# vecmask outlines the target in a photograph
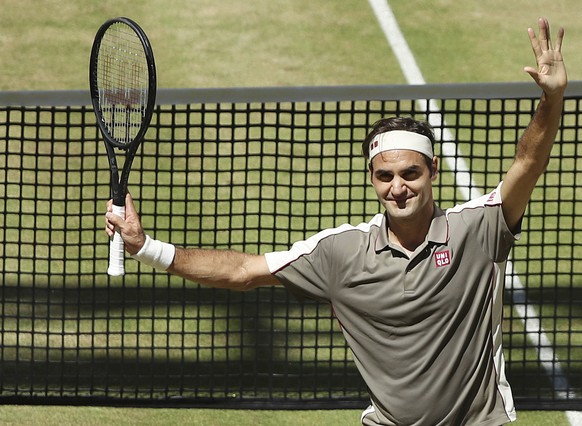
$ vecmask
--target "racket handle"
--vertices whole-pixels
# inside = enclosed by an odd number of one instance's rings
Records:
[[[109,261],[109,265],[107,273],[111,276],[121,276],[125,274],[124,261],[124,243],[119,232],[116,230],[114,235],[110,242]],[[125,206],[119,206],[113,205],[112,213],[124,219],[125,219]]]

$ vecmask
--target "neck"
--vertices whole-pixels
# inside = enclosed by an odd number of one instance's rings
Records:
[[[395,218],[389,217],[388,220],[389,229],[388,230],[389,240],[394,243],[400,246],[409,254],[415,251],[419,246],[423,244],[427,236],[434,213],[434,205],[430,204],[430,211],[423,214],[418,218]]]

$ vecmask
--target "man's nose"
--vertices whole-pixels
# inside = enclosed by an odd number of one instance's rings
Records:
[[[407,194],[407,189],[406,182],[402,179],[398,177],[395,177],[392,182],[392,186],[391,191],[392,195],[396,198],[400,197],[406,194]]]

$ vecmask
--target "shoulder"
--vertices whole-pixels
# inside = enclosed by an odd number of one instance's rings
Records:
[[[341,253],[342,250],[348,250],[353,251],[356,244],[364,244],[369,240],[371,235],[376,235],[377,231],[381,226],[383,222],[383,214],[376,214],[369,222],[361,223],[357,225],[345,224],[335,228],[331,228],[321,231],[305,240],[295,242],[289,250],[267,253],[265,255],[270,271],[274,272],[305,256],[309,256],[317,252],[333,250]],[[361,243],[358,243],[357,239],[361,239]]]
[[[493,191],[475,199],[446,210],[447,222],[449,226],[449,237],[455,241],[469,241],[479,247],[486,253],[489,258],[495,261],[505,260],[511,247],[519,237],[519,233],[513,233],[508,226],[504,216],[501,192],[502,184],[501,182]]]
[[[446,210],[447,216],[457,213],[469,212],[469,211],[478,209],[482,209],[486,207],[492,207],[501,206],[502,204],[501,191],[502,181],[494,190],[482,196],[466,202],[455,206]]]

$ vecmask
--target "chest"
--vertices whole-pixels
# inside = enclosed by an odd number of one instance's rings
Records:
[[[386,250],[373,256],[373,260],[359,260],[359,274],[345,275],[340,281],[334,306],[350,311],[350,315],[389,326],[411,325],[420,323],[427,320],[436,321],[457,311],[469,309],[471,304],[484,297],[491,279],[491,261],[482,256],[469,256],[470,248],[463,245],[428,245],[409,257],[395,250]]]

